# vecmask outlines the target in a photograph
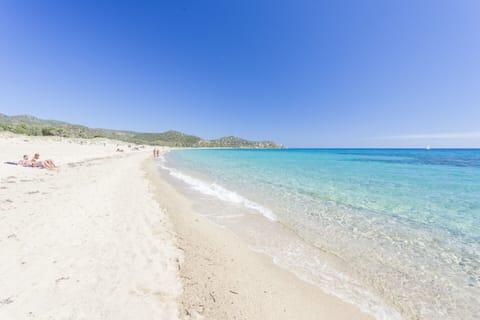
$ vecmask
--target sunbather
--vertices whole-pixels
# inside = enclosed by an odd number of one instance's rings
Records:
[[[23,166],[32,166],[32,161],[30,160],[29,159],[28,155],[23,155],[23,158],[16,163]]]
[[[56,166],[53,161],[53,160],[50,159],[46,160],[43,161],[39,160],[40,156],[39,153],[35,153],[35,154],[32,160],[32,166],[35,167],[41,167],[52,168],[56,168]]]

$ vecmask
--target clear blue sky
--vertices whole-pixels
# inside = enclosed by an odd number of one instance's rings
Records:
[[[206,1],[194,0],[146,1],[33,1],[0,0],[0,112],[8,114],[27,114],[97,127],[157,132],[174,129],[208,138],[235,135],[251,139],[270,139],[289,146],[328,147],[390,146],[395,147],[426,146],[480,147],[480,1],[404,0],[263,1],[259,0]]]

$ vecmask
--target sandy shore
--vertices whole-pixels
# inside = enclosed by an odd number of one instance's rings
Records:
[[[327,294],[274,265],[268,257],[251,251],[232,231],[213,224],[204,217],[194,213],[188,201],[160,177],[152,160],[150,151],[130,151],[124,143],[121,147],[127,152],[116,153],[117,142],[105,140],[94,141],[20,136],[2,132],[0,136],[0,261],[0,319],[319,319],[370,319],[355,307]],[[22,154],[39,152],[42,158],[53,158],[60,167],[54,170],[27,168],[2,163],[19,160]]]
[[[203,216],[194,213],[189,201],[161,178],[154,164],[150,161],[145,164],[145,168],[156,189],[156,197],[168,213],[173,223],[177,237],[177,242],[184,255],[180,273],[184,288],[179,300],[181,316],[186,319],[196,319],[202,316],[206,319],[356,319],[372,319],[369,315],[363,313],[356,307],[324,293],[320,289],[300,280],[291,273],[276,266],[268,256],[256,253],[249,249],[245,243],[229,230],[212,223]]]
[[[141,163],[150,156],[150,152],[135,152],[115,153],[116,143],[108,141],[91,141],[17,136],[2,133],[0,140],[1,159],[0,176],[0,319],[178,319],[178,310],[176,299],[181,291],[181,286],[178,276],[178,260],[181,256],[165,214],[152,197],[151,188],[141,169]],[[4,161],[19,160],[22,154],[39,152],[42,158],[53,158],[60,167],[54,170],[30,168],[3,164]]]

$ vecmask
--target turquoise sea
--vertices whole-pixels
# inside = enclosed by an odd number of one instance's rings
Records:
[[[173,150],[158,161],[159,169],[176,187],[190,199],[199,213],[207,215],[212,221],[231,229],[247,242],[252,249],[270,255],[274,262],[328,292],[357,305],[363,310],[374,314],[377,319],[478,319],[480,312],[480,150],[361,149],[296,149],[274,150],[221,149],[189,150]]]

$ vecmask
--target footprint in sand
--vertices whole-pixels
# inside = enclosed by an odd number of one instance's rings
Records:
[[[0,305],[10,304],[14,302],[11,298],[12,297],[8,297],[8,298],[0,300]]]
[[[70,279],[70,277],[65,277],[63,276],[55,280],[56,284],[61,283],[59,282],[64,281]]]
[[[16,177],[14,176],[9,176],[4,179],[1,180],[7,183],[16,183]]]

